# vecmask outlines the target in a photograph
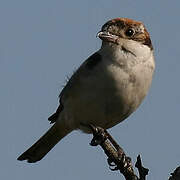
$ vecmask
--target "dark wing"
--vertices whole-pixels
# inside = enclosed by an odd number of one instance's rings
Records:
[[[50,122],[50,124],[55,123],[59,115],[63,109],[63,104],[60,103],[60,104],[57,109],[55,113],[48,118],[48,119]]]
[[[97,66],[101,60],[101,55],[97,52],[96,52],[85,61],[80,67],[72,76],[69,80],[66,85],[61,92],[59,96],[59,102],[60,104],[58,108],[55,113],[48,118],[48,119],[50,122],[51,123],[55,123],[57,119],[61,112],[64,108],[63,104],[64,100],[64,96],[68,97],[69,92],[70,94],[69,88],[70,90],[73,85],[74,87],[74,82],[80,78],[80,76],[84,76],[88,75],[93,68]]]

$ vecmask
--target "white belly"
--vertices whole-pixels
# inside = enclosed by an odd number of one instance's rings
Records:
[[[91,132],[84,125],[92,124],[106,129],[111,127],[117,124],[129,116],[140,104],[146,95],[151,84],[154,67],[154,60],[152,55],[147,62],[143,62],[137,63],[133,66],[127,70],[127,69],[116,64],[112,63],[114,61],[109,61],[106,57],[92,70],[89,71],[83,67],[85,64],[80,68],[78,73],[74,80],[74,84],[68,89],[68,94],[65,94],[64,103],[65,108],[64,113],[66,123],[73,124],[76,129],[80,129],[87,133]]]
[[[96,72],[88,78],[82,78],[77,85],[73,90],[71,96],[66,100],[65,105],[69,107],[67,113],[71,118],[67,117],[67,121],[75,122],[77,128],[87,133],[91,132],[84,125],[92,124],[106,129],[111,127],[117,124],[129,116],[140,104],[147,93],[151,83],[153,71],[148,67],[143,67],[141,74],[136,74],[136,68],[130,73],[124,72],[120,68],[108,66],[109,69],[102,68],[98,70],[102,73]],[[132,74],[135,73],[136,75]]]

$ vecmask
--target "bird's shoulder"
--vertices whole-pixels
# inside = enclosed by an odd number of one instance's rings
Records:
[[[68,81],[67,83],[62,90],[59,96],[60,102],[63,103],[62,100],[63,102],[63,96],[67,95],[65,94],[67,93],[68,95],[68,91],[71,89],[73,89],[73,87],[77,87],[78,84],[80,80],[84,78],[88,78],[93,72],[93,71],[98,65],[102,59],[101,56],[99,52],[97,52],[92,55],[76,70]]]
[[[64,108],[64,104],[66,100],[69,96],[72,96],[72,94],[76,94],[76,90],[77,92],[79,90],[78,85],[80,83],[81,79],[88,78],[92,72],[98,65],[102,59],[102,58],[99,52],[96,52],[86,59],[82,64],[73,74],[69,79],[66,84],[62,90],[59,95],[59,106],[54,114],[49,117],[48,120],[52,123],[56,122],[57,119],[59,115]]]

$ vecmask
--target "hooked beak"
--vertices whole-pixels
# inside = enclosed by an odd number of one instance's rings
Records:
[[[106,31],[101,31],[97,33],[97,38],[98,36],[101,40],[114,43],[119,44],[117,43],[118,37],[117,35],[114,35]]]

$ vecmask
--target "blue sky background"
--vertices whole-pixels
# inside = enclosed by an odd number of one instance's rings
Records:
[[[77,131],[72,133],[65,138],[42,160],[35,164],[29,164],[25,162],[20,162],[16,160],[17,156],[36,141],[50,126],[47,119],[55,110],[58,104],[58,95],[65,83],[66,77],[72,73],[87,57],[100,48],[101,42],[96,36],[96,34],[107,20],[117,17],[126,17],[138,20],[143,21],[151,35],[155,50],[156,66],[156,71],[151,89],[147,97],[138,110],[125,121],[110,130],[110,132],[135,163],[136,157],[140,152],[144,165],[150,169],[148,180],[162,180],[167,179],[169,175],[180,163],[180,120],[179,116],[180,108],[180,52],[179,48],[180,36],[180,1],[176,0],[172,1],[166,0],[161,1],[153,0],[149,1],[139,0],[134,1],[130,0],[113,0],[109,1],[99,0],[81,0],[77,1],[63,0],[30,0],[0,0],[0,84],[1,89],[0,98],[0,116],[1,120],[0,131],[0,140],[1,144],[0,151],[0,179],[7,180],[12,179],[25,180],[40,179],[47,180],[51,179],[56,180],[87,179],[85,180],[98,179],[120,179],[120,172],[111,172],[108,168],[105,156],[101,149],[88,146],[92,136],[83,134]]]

